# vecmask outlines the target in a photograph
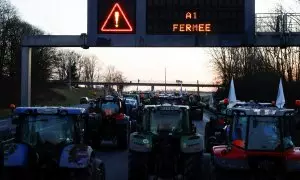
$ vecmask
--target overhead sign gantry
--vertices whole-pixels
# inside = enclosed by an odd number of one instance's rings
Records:
[[[81,47],[85,49],[92,47],[201,47],[227,47],[260,46],[279,46],[283,47],[300,45],[299,20],[300,15],[290,14],[292,13],[276,14],[275,18],[271,19],[271,22],[276,22],[276,27],[274,32],[256,32],[255,17],[255,0],[88,0],[87,34],[75,35],[48,35],[26,36],[22,42],[21,106],[31,106],[31,47]],[[288,25],[289,22],[294,22],[295,24]]]

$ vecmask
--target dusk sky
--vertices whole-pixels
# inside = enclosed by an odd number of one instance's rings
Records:
[[[124,76],[129,80],[137,80],[135,79],[164,81],[164,68],[167,67],[167,77],[168,81],[175,81],[177,78],[186,82],[195,82],[198,80],[203,83],[212,83],[215,77],[213,70],[209,62],[210,60],[208,49],[202,48],[116,48],[91,48],[88,50],[82,50],[78,47],[75,51],[96,55],[99,59],[99,65],[113,65],[124,73]],[[86,25],[87,21],[87,10],[86,8],[87,4],[86,0],[10,0],[12,4],[16,6],[19,14],[23,19],[49,33],[58,35],[63,34],[77,35],[87,31]],[[296,0],[256,0],[256,13],[263,13],[269,12],[279,3],[284,5],[284,8],[290,10],[290,12],[300,11],[299,6],[295,4]]]

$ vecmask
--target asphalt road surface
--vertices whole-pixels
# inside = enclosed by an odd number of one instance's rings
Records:
[[[104,142],[103,147],[97,151],[96,156],[100,159],[105,163],[106,173],[106,179],[109,180],[127,180],[128,178],[128,151],[121,151],[117,150],[116,146],[110,142]],[[205,124],[209,119],[210,115],[206,111],[203,116],[203,121],[194,121],[194,123],[197,129],[197,132],[203,135],[204,134],[204,130]],[[1,120],[0,123],[0,131],[9,128],[15,129],[12,126],[11,122],[8,118],[7,120]],[[85,107],[88,105],[78,105],[75,107]]]

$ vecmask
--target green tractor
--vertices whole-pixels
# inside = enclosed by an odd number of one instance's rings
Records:
[[[195,127],[189,117],[189,106],[164,104],[166,105],[152,105],[146,106],[143,110],[143,126],[138,129],[138,132],[131,133],[130,137],[129,152],[129,180],[145,180],[149,178],[164,178],[162,179],[181,178],[191,180],[201,179],[205,180],[210,178],[210,154],[203,154],[204,148],[203,136],[197,133]]]
[[[194,120],[198,120],[202,121],[203,119],[203,117],[205,105],[201,103],[201,99],[200,96],[196,95],[192,95],[188,97],[190,98],[189,99],[188,103],[190,108],[190,118]]]
[[[150,92],[141,92],[140,94],[140,98],[143,104],[146,105],[150,105],[151,103],[151,99],[153,96],[154,95]]]

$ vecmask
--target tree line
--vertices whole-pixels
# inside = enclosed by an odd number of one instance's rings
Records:
[[[63,50],[56,48],[40,47],[32,49],[32,98],[35,98],[34,93],[37,92],[41,92],[43,88],[49,88],[48,80],[56,80],[67,81],[71,77],[72,81],[87,81],[91,82],[95,81],[99,81],[103,79],[109,81],[124,81],[125,79],[123,73],[112,66],[109,65],[105,73],[102,68],[97,67],[97,62],[99,59],[95,56],[91,56],[83,55],[74,51],[68,50]],[[1,99],[0,106],[6,108],[8,104],[13,102],[19,105],[20,97],[21,73],[21,45],[23,37],[29,35],[42,35],[46,34],[44,31],[26,22],[18,15],[17,10],[8,0],[1,0],[0,3],[0,81],[1,85],[0,92]]]
[[[300,47],[245,47],[233,48],[215,48],[210,51],[212,65],[217,75],[216,82],[223,84],[225,88],[219,88],[216,95],[218,100],[227,96],[228,94],[230,80],[233,78],[235,82],[237,98],[241,100],[273,101],[276,100],[279,81],[282,77],[285,94],[288,106],[293,106],[296,99],[300,99]],[[258,24],[266,30],[275,32],[280,30],[281,16],[269,17],[268,22],[258,22]],[[276,8],[276,13],[284,13],[283,8]],[[298,30],[300,26],[298,23]]]

